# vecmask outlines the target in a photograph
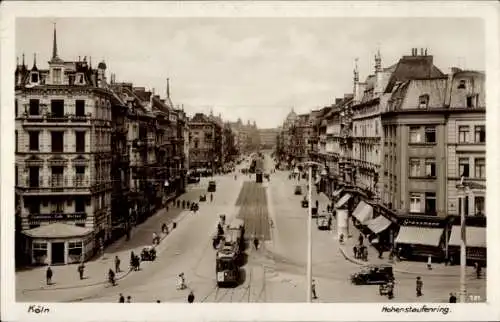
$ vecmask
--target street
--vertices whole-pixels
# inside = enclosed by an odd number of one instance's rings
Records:
[[[303,194],[307,192],[306,180],[289,180],[287,171],[271,173],[271,179],[261,184],[255,183],[255,175],[231,174],[213,177],[218,186],[212,203],[207,192],[207,202],[200,203],[200,211],[196,214],[182,212],[177,228],[171,232],[159,246],[157,260],[144,266],[140,272],[133,272],[118,282],[117,286],[98,285],[68,289],[18,292],[18,300],[25,301],[35,300],[75,302],[117,302],[119,293],[132,297],[132,302],[185,302],[190,290],[195,293],[195,302],[304,302],[306,298],[305,274],[307,243],[307,208],[302,208],[300,204],[303,195],[294,195],[294,185],[301,184]],[[362,268],[346,258],[339,250],[339,244],[333,231],[319,231],[313,219],[313,277],[316,283],[317,302],[388,302],[388,298],[378,295],[378,286],[356,286],[350,283],[348,276]],[[244,219],[247,239],[258,237],[261,246],[256,250],[252,243],[248,243],[246,261],[242,268],[244,281],[235,288],[217,288],[215,281],[215,251],[212,247],[212,238],[220,214],[226,214],[228,223],[233,218]],[[427,272],[420,263],[405,263],[406,267],[414,267],[413,271],[395,270],[396,281],[394,302],[446,302],[450,292],[458,292],[459,280],[456,268],[439,268]],[[180,209],[177,213],[157,214],[138,227],[129,244],[117,245],[115,250],[130,251],[149,243],[152,232],[158,229],[162,222],[169,222],[179,215]],[[485,279],[477,280],[473,274],[468,274],[468,293],[485,298]],[[189,191],[192,201],[206,190],[209,178],[203,178],[200,184]],[[176,276],[181,272],[185,273],[188,289],[176,291]],[[417,298],[415,294],[415,279],[419,275],[424,281],[423,296]],[[319,199],[321,208],[326,208],[326,196],[316,196],[313,188],[313,200]],[[271,157],[266,156],[266,172],[273,168]],[[358,235],[355,231],[351,239],[356,240]],[[377,257],[373,251],[370,257]],[[124,265],[129,261],[125,256]]]

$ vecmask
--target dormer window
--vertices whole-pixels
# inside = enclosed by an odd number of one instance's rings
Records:
[[[31,72],[30,77],[30,82],[33,84],[39,83],[39,76],[38,72]]]
[[[53,84],[61,84],[62,82],[62,69],[60,68],[54,68],[52,72],[53,74]]]
[[[76,74],[75,85],[85,85],[85,83],[84,74],[82,73],[78,73]]]
[[[458,87],[458,89],[464,89],[466,88],[466,84],[465,80],[460,80]]]
[[[419,96],[419,107],[420,109],[424,109],[428,108],[429,100],[429,95],[426,94],[424,95]]]

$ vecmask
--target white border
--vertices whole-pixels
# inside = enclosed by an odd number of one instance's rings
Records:
[[[500,228],[500,222],[495,210],[500,209],[499,186],[500,173],[498,160],[500,147],[496,139],[500,138],[499,116],[499,48],[498,3],[474,1],[468,2],[366,2],[187,2],[40,2],[2,2],[0,24],[1,54],[1,134],[1,231],[2,235],[1,250],[1,306],[2,320],[13,321],[48,320],[75,321],[112,319],[116,321],[143,320],[205,321],[212,320],[240,321],[247,320],[289,321],[378,320],[467,320],[472,321],[500,319],[499,286],[499,251],[500,239],[496,229]],[[15,304],[14,251],[14,200],[11,188],[14,184],[12,167],[14,163],[13,142],[14,124],[13,120],[15,53],[15,17],[43,17],[77,16],[82,17],[309,17],[476,17],[484,19],[486,28],[487,126],[488,130],[487,149],[488,162],[487,166],[488,180],[486,212],[488,216],[488,283],[491,287],[487,288],[488,304],[454,305],[451,314],[381,314],[381,305],[375,304],[197,304],[188,307],[184,304],[159,305],[139,304],[120,306],[120,310],[113,310],[113,304],[50,304],[51,313],[44,315],[27,315],[27,304]]]

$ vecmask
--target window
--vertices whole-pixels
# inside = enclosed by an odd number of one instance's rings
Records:
[[[197,149],[198,149],[199,141],[198,143],[198,139],[197,137],[194,141],[194,148]]]
[[[410,127],[409,132],[410,130],[410,143],[419,143],[421,142],[421,138],[420,127]]]
[[[436,164],[435,159],[426,159],[425,163],[426,175],[428,177],[436,177]]]
[[[459,143],[468,143],[469,139],[468,137],[469,135],[469,126],[459,126]]]
[[[434,127],[425,127],[425,142],[428,143],[436,143],[436,128]]]
[[[18,117],[18,99],[15,99],[15,117]]]
[[[60,118],[64,117],[64,100],[51,100],[51,112],[53,117],[58,117]]]
[[[458,89],[464,89],[466,88],[466,84],[465,80],[460,80],[458,87]]]
[[[78,85],[84,85],[85,83],[84,81],[84,77],[83,73],[77,73],[76,76],[76,82],[74,82]]]
[[[485,178],[485,158],[477,158],[474,160],[474,164],[475,170],[474,168],[475,174],[475,178]]]
[[[30,131],[29,134],[29,151],[39,151],[39,132],[37,131]]]
[[[52,200],[51,201],[51,212],[54,213],[63,213],[64,211],[64,200],[61,198],[56,198]]]
[[[63,185],[63,176],[64,168],[61,166],[53,166],[52,168],[51,166],[52,178],[51,176],[52,186],[55,187],[62,187]]]
[[[52,152],[64,152],[63,150],[64,136],[64,132],[60,131],[54,131],[52,132],[51,133],[51,144]]]
[[[35,261],[39,262],[43,261],[43,257],[46,257],[47,255],[47,243],[43,242],[33,242],[32,246],[33,256],[35,260]]]
[[[75,115],[78,116],[85,116],[85,100],[76,100],[75,105]]]
[[[62,72],[60,68],[54,68],[53,71],[53,83],[56,84],[61,84],[62,82]]]
[[[475,143],[485,143],[485,138],[486,134],[485,130],[485,126],[475,126]]]
[[[85,132],[83,131],[77,131],[75,132],[76,146],[76,152],[80,153],[84,153],[85,151]]]
[[[38,188],[39,186],[39,167],[30,167],[29,170],[29,186],[33,188]]]
[[[75,212],[85,212],[85,201],[84,197],[76,197],[75,200]]]
[[[429,100],[429,95],[426,94],[424,95],[419,96],[419,108],[424,109],[428,108]]]
[[[421,175],[420,166],[420,160],[417,158],[411,158],[410,161],[410,177],[417,177]]]
[[[467,158],[459,158],[459,176],[468,177],[469,177],[469,159]]]
[[[421,198],[420,194],[416,193],[411,193],[410,196],[410,212],[414,213],[421,212]]]
[[[18,153],[18,132],[19,131],[15,130],[15,153]]]
[[[475,215],[478,216],[484,216],[485,206],[485,197],[483,196],[475,196],[474,199],[475,211]]]
[[[436,193],[434,192],[426,192],[425,195],[425,214],[430,215],[435,215],[437,214],[436,207]]]
[[[474,108],[475,106],[475,100],[476,102],[475,98],[477,97],[473,96],[467,96],[466,99],[466,106],[469,108]]]
[[[68,245],[68,255],[70,258],[69,260],[73,262],[80,261],[82,255],[83,245],[82,241],[77,241],[79,242],[69,242]]]
[[[30,99],[29,104],[29,115],[40,115],[39,104],[40,106],[40,101],[37,99]]]
[[[31,75],[31,83],[38,83],[39,81],[39,76],[37,72],[32,72]]]

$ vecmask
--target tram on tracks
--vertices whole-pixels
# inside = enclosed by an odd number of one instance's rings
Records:
[[[217,286],[220,287],[230,285],[237,285],[240,280],[240,266],[244,248],[244,222],[240,219],[234,219],[228,227],[224,235],[223,241],[219,246],[216,256],[216,276]]]

